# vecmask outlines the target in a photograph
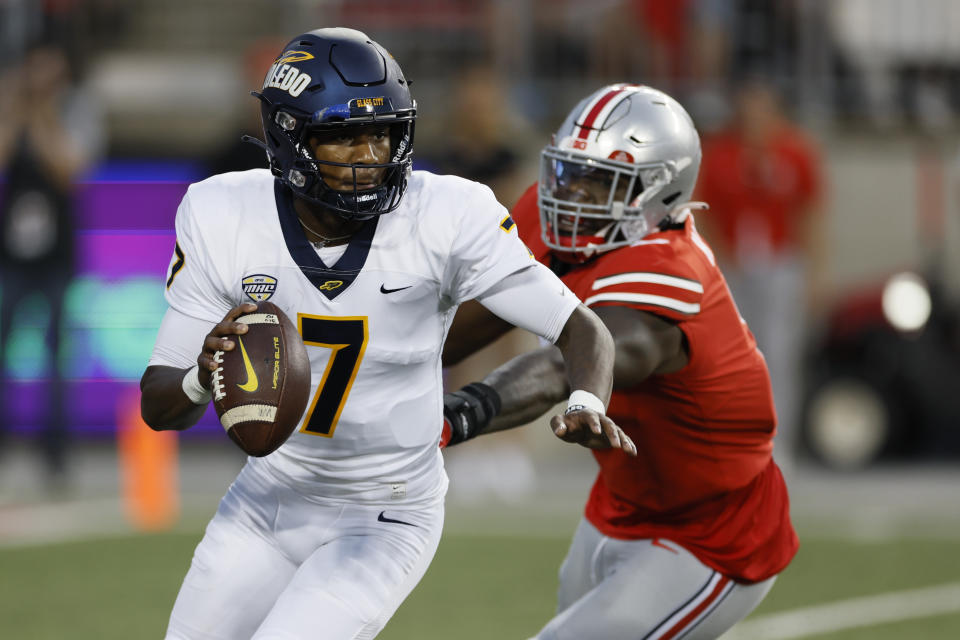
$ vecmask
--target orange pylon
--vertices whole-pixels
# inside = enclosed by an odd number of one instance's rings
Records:
[[[122,493],[128,519],[138,529],[144,531],[159,531],[171,529],[179,518],[178,439],[176,431],[155,432],[144,423],[140,414],[140,390],[135,388],[120,397],[117,414],[117,441]]]

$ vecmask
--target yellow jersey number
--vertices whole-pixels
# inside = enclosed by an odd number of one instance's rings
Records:
[[[368,324],[366,316],[346,317],[316,316],[298,313],[298,329],[306,346],[331,349],[332,353],[316,392],[313,397],[300,431],[304,433],[326,437],[332,437],[362,360],[368,340]]]

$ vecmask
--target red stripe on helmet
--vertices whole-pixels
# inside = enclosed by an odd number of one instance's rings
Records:
[[[586,139],[589,134],[589,130],[593,127],[594,122],[599,114],[608,103],[617,95],[627,89],[630,85],[626,85],[610,91],[601,98],[593,107],[580,125],[580,130],[577,137],[581,139]]]

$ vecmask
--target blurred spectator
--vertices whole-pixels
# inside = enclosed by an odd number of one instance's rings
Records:
[[[532,70],[536,75],[555,74],[560,70],[567,74],[580,76],[588,70],[587,65],[590,55],[590,45],[583,37],[585,28],[590,29],[588,20],[603,13],[610,0],[596,0],[588,5],[574,0],[530,0],[531,11],[530,40],[528,53],[532,58]],[[590,12],[584,16],[581,12],[585,5]]]
[[[252,98],[244,102],[237,118],[237,126],[231,129],[229,135],[210,155],[207,162],[208,175],[259,168],[267,168],[268,164],[265,151],[259,146],[242,140],[244,134],[259,139],[263,139],[260,111],[261,102]],[[276,57],[276,52],[282,48],[285,41],[278,43],[275,39],[269,38],[255,43],[245,53],[243,64],[242,85],[246,91],[260,90],[267,72]]]
[[[45,386],[52,394],[45,408],[47,414],[41,442],[45,463],[52,482],[62,486],[65,471],[68,421],[63,402],[63,384],[58,365],[65,293],[74,272],[74,234],[73,187],[79,175],[88,168],[102,147],[102,126],[97,109],[73,81],[67,55],[59,45],[44,43],[30,47],[20,65],[7,72],[2,84],[6,89],[0,96],[0,171],[6,175],[0,205],[0,285],[2,289],[2,309],[0,313],[0,362],[5,365],[15,311],[23,300],[40,293],[49,305],[47,336],[49,381]],[[3,392],[8,392],[6,365],[0,368]],[[11,426],[0,421],[0,434]],[[3,411],[0,420],[8,420],[9,412]]]
[[[486,184],[492,189],[502,203],[509,207],[525,189],[530,177],[522,174],[521,150],[524,141],[517,136],[522,134],[522,126],[517,122],[500,79],[488,66],[476,66],[457,75],[458,83],[451,98],[450,113],[444,130],[446,135],[440,142],[440,147],[427,160],[436,167],[437,172],[456,175]]]
[[[802,356],[807,320],[820,309],[823,289],[824,257],[824,235],[820,229],[821,165],[813,145],[804,133],[787,120],[775,89],[763,80],[753,79],[737,91],[735,120],[729,127],[706,140],[697,196],[710,205],[710,211],[697,220],[710,240],[742,314],[754,332],[770,371],[779,423],[775,454],[779,462],[789,466],[798,441],[799,403],[802,380]]]
[[[0,71],[21,55],[31,35],[39,32],[43,25],[44,15],[40,4],[29,0],[5,0],[0,3]]]
[[[610,0],[591,9],[598,26],[590,51],[593,59],[592,73],[604,77],[633,78],[652,85],[672,87],[698,89],[699,82],[716,80],[726,75],[731,53],[731,40],[736,23],[735,0],[677,0],[670,2],[655,0]]]
[[[647,74],[657,86],[667,86],[673,89],[678,79],[686,77],[689,72],[689,13],[692,0],[675,0],[671,2],[661,2],[657,0],[632,0],[632,9],[636,19],[643,27],[642,33],[645,48],[648,52]]]

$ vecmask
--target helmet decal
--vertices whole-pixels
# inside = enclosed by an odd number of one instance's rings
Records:
[[[630,90],[638,85],[618,84],[614,85],[595,95],[581,111],[582,117],[578,123],[579,129],[576,138],[587,139],[591,130],[599,129],[598,123],[602,125],[617,106],[623,98],[622,93]],[[620,100],[613,100],[619,96]]]
[[[349,107],[352,109],[365,109],[372,110],[376,107],[380,107],[384,105],[384,97],[380,96],[381,97],[363,98],[354,98],[349,103]]]
[[[309,85],[312,79],[310,75],[299,71],[298,69],[287,64],[273,67],[274,72],[269,81],[263,88],[277,88],[286,91],[293,97],[298,97]]]
[[[295,97],[299,96],[312,80],[311,76],[290,65],[293,62],[299,62],[314,59],[313,55],[304,51],[287,50],[272,64],[267,74],[262,89],[271,88],[278,88],[289,92],[291,96]]]
[[[275,61],[274,65],[296,62],[312,59],[315,57],[310,53],[305,51],[287,50]]]

